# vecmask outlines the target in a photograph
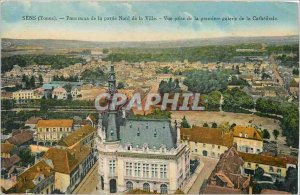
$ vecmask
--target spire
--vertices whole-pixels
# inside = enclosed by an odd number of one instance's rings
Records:
[[[117,92],[116,89],[116,78],[114,69],[114,65],[111,65],[110,68],[108,79],[108,89],[107,91],[111,96],[109,100],[109,106],[107,114],[107,123],[105,128],[106,130],[106,141],[111,142],[118,141],[119,139],[117,123],[117,110],[112,110],[111,107],[113,95]]]
[[[116,78],[114,69],[114,65],[111,65],[110,68],[108,79],[108,93],[112,95],[116,92]]]

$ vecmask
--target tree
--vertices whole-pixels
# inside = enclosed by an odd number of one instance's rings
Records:
[[[217,123],[213,122],[211,127],[213,128],[217,128]]]
[[[24,166],[27,166],[28,164],[32,164],[34,163],[34,159],[36,159],[31,155],[31,151],[30,148],[22,148],[19,153],[19,156],[22,162],[23,167]]]
[[[39,83],[41,87],[43,84],[43,79],[42,75],[39,75]]]
[[[297,169],[293,167],[289,167],[287,171],[285,179],[286,191],[291,192],[293,194],[297,194],[298,189],[297,185],[298,187],[298,171]]]
[[[104,48],[102,52],[104,53],[102,54],[106,54],[110,51],[106,48]]]
[[[64,88],[67,92],[71,92],[72,88],[72,85],[68,83],[68,84],[65,85]]]
[[[117,89],[124,89],[125,88],[125,84],[123,82],[119,82],[117,86]]]
[[[267,129],[264,129],[262,133],[263,133],[263,139],[270,139],[270,134]]]
[[[190,125],[185,117],[186,116],[184,116],[181,122],[181,127],[184,128],[190,128],[191,126]]]
[[[210,72],[210,71],[197,70],[193,70],[186,73],[185,74],[186,78],[183,82],[183,84],[187,86],[189,91],[193,91],[192,92],[205,94],[209,93],[213,91],[223,91],[228,88],[227,87],[228,85],[227,80],[229,76],[228,72],[222,71],[214,71]]]
[[[262,179],[264,174],[264,170],[260,167],[258,167],[255,171],[254,175],[254,179],[257,181],[261,180]]]
[[[272,77],[271,76],[264,72],[264,74],[263,72],[261,77],[264,81],[264,79],[268,79]]]
[[[299,75],[299,70],[300,69],[297,68],[293,69],[292,73],[294,74],[292,75]]]
[[[279,132],[276,128],[274,131],[273,129],[273,134],[275,138],[276,141],[278,136],[279,136]]]
[[[71,94],[67,94],[67,98],[68,100],[72,100],[72,95]]]
[[[203,127],[209,127],[208,123],[205,122],[203,125]]]
[[[30,89],[35,88],[35,77],[33,76],[31,76],[29,83],[29,88],[32,88]]]

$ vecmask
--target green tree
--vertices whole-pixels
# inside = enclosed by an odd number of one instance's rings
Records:
[[[124,89],[125,88],[125,84],[123,82],[119,82],[117,86],[117,89]]]
[[[213,128],[217,128],[217,123],[213,122],[211,127]]]
[[[298,188],[298,171],[297,169],[293,167],[289,167],[287,171],[285,179],[286,191],[287,191],[293,194],[297,194]]]
[[[262,133],[263,133],[263,139],[270,139],[270,134],[267,129],[264,129]]]
[[[187,120],[185,116],[182,118],[181,125],[181,127],[184,128],[190,128],[191,127]]]
[[[278,135],[279,137],[279,132],[276,128],[274,131],[273,129],[273,134],[276,140],[277,140]]]
[[[104,48],[102,52],[104,53],[102,54],[106,54],[110,51],[108,50],[110,49]]]
[[[254,179],[257,181],[259,181],[263,178],[264,172],[264,170],[260,167],[258,167],[255,171],[254,175]]]
[[[222,91],[226,89],[227,89],[227,80],[229,76],[230,75],[226,72],[222,71],[214,71],[210,72],[210,71],[197,70],[193,70],[185,73],[186,78],[183,83],[184,85],[188,86],[188,90],[194,92],[205,94],[209,93],[213,91]]]
[[[19,152],[19,156],[22,162],[22,165],[25,166],[29,165],[30,164],[32,165],[34,163],[34,159],[36,159],[31,155],[31,151],[30,148],[22,148]]]
[[[39,83],[41,87],[43,84],[43,79],[42,75],[39,75]]]
[[[35,77],[33,76],[31,76],[29,83],[29,88],[31,89],[35,88]]]

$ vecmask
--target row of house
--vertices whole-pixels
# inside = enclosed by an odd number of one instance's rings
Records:
[[[239,156],[246,162],[242,165],[245,170],[244,175],[254,174],[255,168],[261,167],[267,173],[272,175],[277,178],[283,178],[286,176],[286,172],[289,167],[297,165],[297,159],[292,157],[280,156],[276,156],[268,154],[263,152],[263,140],[261,134],[253,127],[235,126],[233,129],[228,131],[218,128],[195,127],[191,128],[181,128],[181,137],[184,143],[190,146],[192,156],[196,157],[199,156],[206,156],[212,158],[220,158],[224,152],[228,150],[231,146],[235,146]]]
[[[26,169],[22,174],[18,175],[14,184],[10,189],[1,189],[6,193],[34,193],[39,194],[62,193],[70,194],[74,191],[92,168],[96,162],[98,157],[94,145],[96,130],[94,127],[86,125],[72,132],[68,135],[60,140],[58,146],[47,149],[44,154],[35,165]],[[6,154],[1,154],[1,156],[10,157]],[[63,123],[68,122],[63,120],[59,121]],[[44,124],[46,120],[38,120],[43,122]],[[53,121],[49,122],[53,124]]]
[[[76,82],[58,82],[53,81],[53,82],[46,84],[39,88],[27,90],[20,90],[12,93],[12,99],[17,100],[20,102],[28,100],[41,99],[44,97],[48,98],[50,96],[54,99],[63,99],[63,100],[67,99],[69,94],[73,99],[80,97],[80,87],[78,83]],[[65,88],[64,86],[70,84],[72,89],[68,92]]]

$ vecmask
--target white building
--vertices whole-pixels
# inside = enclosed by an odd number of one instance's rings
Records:
[[[180,129],[172,127],[170,121],[166,120],[141,120],[127,119],[126,114],[120,110],[109,110],[100,116],[98,132],[99,138],[97,143],[99,154],[99,170],[100,182],[98,188],[101,194],[116,193],[121,193],[130,191],[134,189],[139,189],[155,193],[173,193],[178,189],[183,188],[189,176],[190,158],[190,152],[188,147],[180,142]],[[109,78],[109,88],[108,93],[112,94],[116,92],[116,85],[114,69],[112,65]]]
[[[67,99],[67,92],[64,88],[60,87],[53,89],[52,94],[52,98],[63,99]]]

